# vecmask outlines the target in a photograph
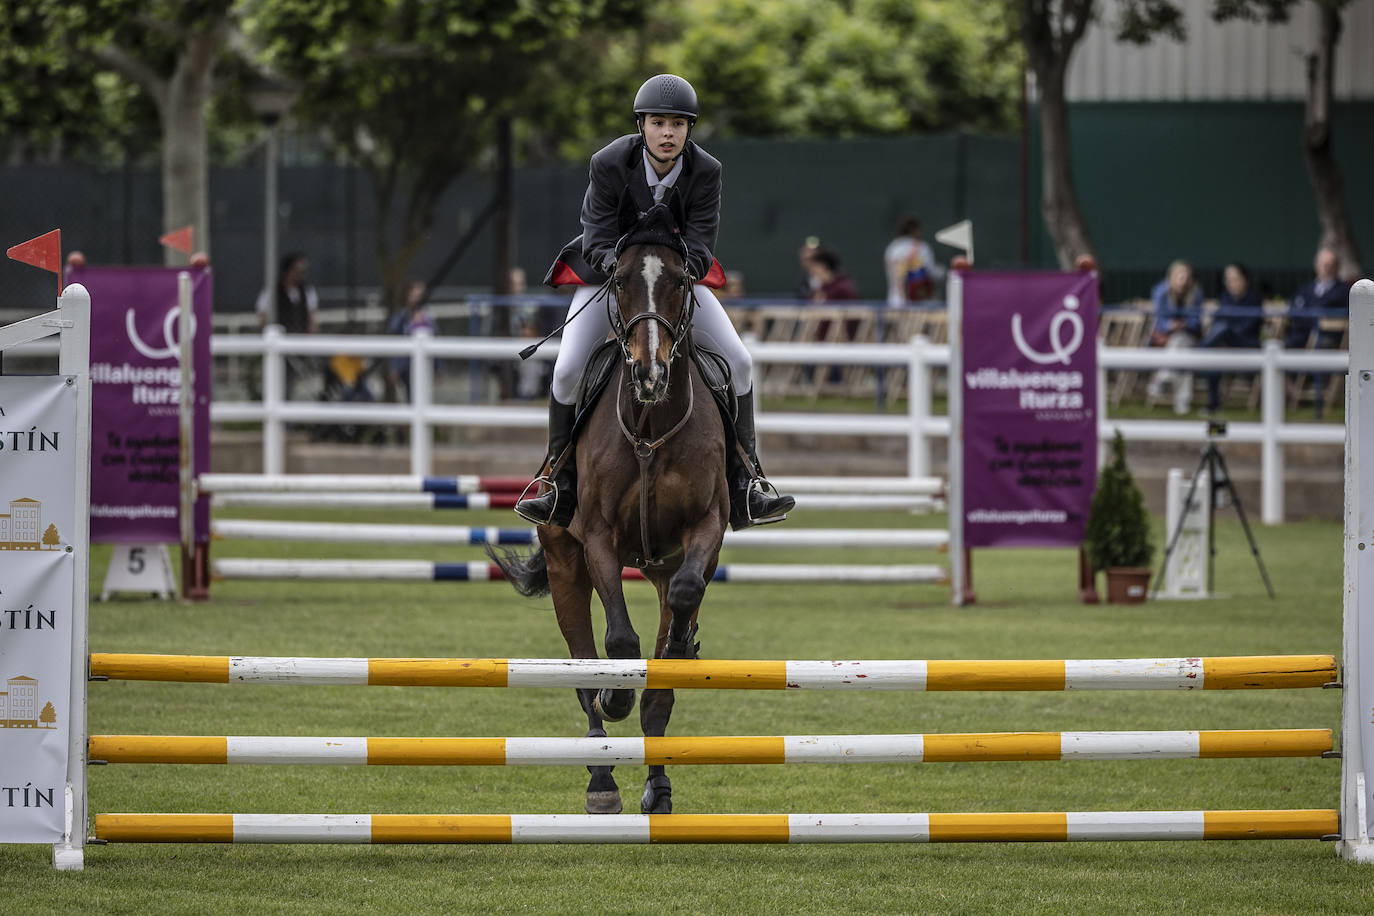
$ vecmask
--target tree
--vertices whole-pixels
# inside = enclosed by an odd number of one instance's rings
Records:
[[[47,702],[44,706],[39,715],[39,721],[46,725],[53,726],[56,722],[56,712],[51,702]]]
[[[1361,256],[1344,195],[1342,174],[1333,152],[1331,120],[1333,101],[1333,79],[1336,48],[1342,29],[1342,12],[1351,0],[1313,0],[1318,10],[1317,44],[1306,53],[1307,82],[1302,139],[1304,161],[1312,187],[1321,230],[1319,246],[1330,248],[1338,254],[1345,276],[1358,277],[1363,273]],[[1237,19],[1275,23],[1288,21],[1293,9],[1303,0],[1216,0],[1212,15],[1219,21]]]
[[[64,43],[52,40],[50,18],[38,4],[0,4],[0,139],[0,152],[10,163],[55,162],[72,159],[102,163],[117,162],[143,147],[139,139],[156,120],[150,106],[139,103],[138,93],[113,74],[105,73],[89,55],[72,53]]]
[[[572,60],[559,109],[575,113],[568,123],[575,133],[561,144],[567,158],[583,157],[611,136],[630,130],[629,99],[644,77],[663,70],[682,74],[696,87],[704,113],[701,137],[856,136],[895,135],[922,131],[1007,130],[1016,123],[1016,89],[1020,71],[1019,52],[997,6],[935,0],[690,0],[655,6],[632,40],[598,49],[583,46]]]
[[[48,546],[57,546],[60,542],[60,535],[55,525],[50,523],[42,537],[42,543]]]
[[[562,0],[541,4],[475,4],[467,0],[399,0],[385,4],[371,0],[260,0],[245,23],[249,36],[263,48],[266,63],[299,82],[302,92],[296,111],[301,124],[321,130],[337,153],[361,166],[372,179],[378,219],[377,253],[385,300],[399,305],[411,263],[432,236],[438,202],[453,183],[491,148],[500,119],[522,113],[536,119],[568,117],[547,107],[548,90],[568,78],[551,65],[561,47],[591,33],[639,24],[639,0]]]

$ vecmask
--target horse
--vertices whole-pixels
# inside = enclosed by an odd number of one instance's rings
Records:
[[[693,279],[675,226],[660,205],[621,240],[606,302],[621,361],[603,395],[579,417],[575,449],[578,509],[567,528],[547,525],[537,528],[539,547],[530,555],[487,549],[519,592],[527,596],[551,593],[558,623],[572,658],[598,658],[591,614],[591,593],[596,591],[606,616],[604,647],[608,658],[640,658],[640,640],[630,620],[622,584],[622,567],[639,567],[658,592],[659,616],[654,658],[697,658],[697,614],[716,567],[730,513],[726,473],[727,436],[718,405],[692,354]],[[587,737],[606,737],[604,722],[624,720],[635,706],[634,689],[579,689],[576,693],[587,718]],[[615,815],[623,809],[611,766],[589,766],[586,812]],[[640,723],[644,736],[664,736],[674,704],[674,690],[645,688],[640,703]],[[642,813],[671,813],[671,781],[660,764],[649,768],[641,801]]]

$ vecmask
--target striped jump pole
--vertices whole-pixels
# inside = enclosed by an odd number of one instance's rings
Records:
[[[349,543],[395,543],[453,545],[476,544],[529,544],[535,542],[534,529],[520,528],[284,521],[245,519],[211,519],[211,533],[214,538]],[[764,526],[740,532],[726,531],[725,547],[742,548],[808,547],[834,549],[887,548],[942,549],[948,547],[948,531],[941,529],[789,529],[777,526]]]
[[[512,659],[240,657],[91,653],[88,673],[95,678],[183,682],[339,684],[401,686],[611,688],[828,689],[953,691],[1156,690],[1311,688],[1337,682],[1336,662],[1332,655],[1064,660],[938,660],[795,661],[636,659]]]
[[[622,738],[330,737],[90,735],[87,758],[94,764],[197,764],[518,766],[531,765],[680,765],[906,763],[937,762],[1172,759],[1318,757],[1333,749],[1330,729],[1078,732],[1010,732],[981,734],[633,737]]]
[[[443,493],[345,492],[228,492],[212,495],[212,507],[265,507],[399,510],[480,510],[513,508],[519,497],[518,492],[496,493],[476,492],[465,494]]]
[[[1338,833],[1337,811],[1329,809],[1301,810],[1129,811],[941,814],[937,813],[854,814],[481,815],[253,814],[98,814],[95,818],[95,839],[107,842],[172,843],[423,843],[498,844],[578,843],[601,844],[829,843],[1055,842],[1084,841],[1319,839]]]
[[[512,508],[519,498],[519,492],[425,493],[385,492],[227,492],[212,494],[212,507],[225,508],[240,507],[339,508],[391,510],[465,509],[476,510]],[[905,494],[841,494],[800,494],[797,498],[798,508],[821,510],[886,510],[931,511],[935,506],[935,497]]]
[[[201,493],[221,494],[260,493],[420,493],[443,494],[506,493],[523,491],[532,478],[525,476],[508,477],[471,475],[443,476],[356,474],[237,474],[212,473],[200,475],[198,482]]]
[[[449,476],[338,474],[204,474],[199,479],[200,492],[217,494],[273,492],[284,493],[372,492],[377,493],[440,493],[457,494],[521,492],[530,484],[529,476],[487,476],[469,475]],[[791,476],[772,478],[780,490],[795,494],[915,495],[941,496],[945,489],[944,480],[936,477],[882,477]]]
[[[226,558],[211,561],[211,580],[269,580],[292,579],[327,580],[504,581],[504,575],[497,564],[482,562],[462,562],[452,563],[398,560],[350,560],[247,558]],[[809,582],[854,583],[867,582],[945,584],[948,580],[947,570],[937,565],[825,565],[803,564],[722,564],[715,569],[712,582]],[[626,580],[643,580],[645,575],[638,569],[626,568],[621,577]]]

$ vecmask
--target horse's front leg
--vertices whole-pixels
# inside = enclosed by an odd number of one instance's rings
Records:
[[[724,531],[723,521],[710,517],[684,534],[684,559],[680,568],[665,582],[656,580],[660,598],[660,619],[655,648],[656,658],[697,658],[698,654],[695,638],[697,630],[697,616],[707,583],[714,574]],[[646,737],[660,737],[665,734],[675,701],[673,689],[645,689],[641,701],[641,727]],[[672,813],[671,783],[663,765],[650,765],[641,802],[641,811],[647,814]]]
[[[706,517],[683,533],[684,558],[680,567],[672,576],[668,585],[665,605],[671,617],[666,635],[659,648],[664,658],[697,658],[697,650],[694,640],[697,630],[697,616],[707,583],[714,576],[724,535],[724,523],[712,514]]]
[[[631,623],[624,595],[621,563],[613,547],[608,531],[604,536],[586,536],[584,550],[587,572],[604,608],[606,617],[605,651],[608,658],[640,659],[640,640]],[[620,721],[629,715],[635,705],[635,690],[631,688],[616,689],[602,688],[593,698],[593,709],[607,721]]]
[[[592,589],[580,543],[565,533],[540,538],[545,547],[551,592],[559,626],[572,658],[597,658],[598,654],[591,620],[590,605]],[[585,809],[588,814],[619,814],[622,810],[621,797],[610,766],[587,766],[590,776],[586,791]],[[596,689],[576,689],[578,700],[587,717],[587,738],[606,738],[602,717],[594,709]]]

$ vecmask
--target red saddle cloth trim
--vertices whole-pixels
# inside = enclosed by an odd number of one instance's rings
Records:
[[[587,281],[583,279],[565,262],[560,259],[555,263],[550,276],[549,284],[553,286],[580,286],[589,285]],[[725,273],[718,260],[713,259],[712,265],[705,276],[700,280],[700,284],[712,289],[720,289],[725,285],[726,281]]]

